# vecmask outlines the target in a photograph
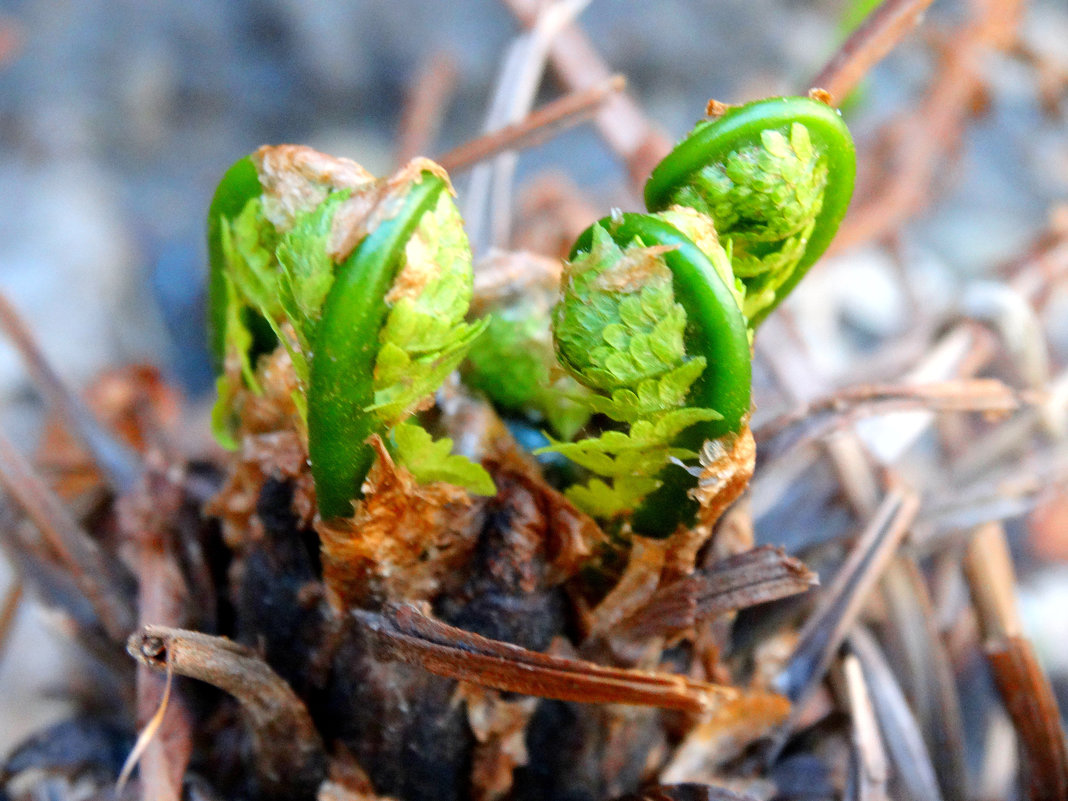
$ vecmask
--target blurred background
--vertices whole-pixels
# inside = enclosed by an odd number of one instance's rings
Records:
[[[430,66],[452,72],[452,95],[429,156],[479,135],[508,43],[522,30],[507,5],[493,0],[324,2],[220,0],[4,0],[0,5],[0,288],[26,317],[58,372],[80,387],[106,367],[147,360],[184,390],[193,409],[203,409],[211,383],[204,333],[204,215],[215,185],[228,164],[264,143],[296,142],[355,159],[379,175],[392,168],[409,90]],[[1068,6],[1061,0],[1027,3],[1012,49],[988,54],[980,66],[984,86],[969,124],[938,169],[925,210],[888,240],[825,262],[790,306],[820,370],[830,383],[876,345],[908,332],[917,302],[928,316],[950,320],[983,304],[982,281],[1033,243],[1068,198],[1068,127],[1063,104],[1068,77]],[[578,20],[611,69],[627,76],[629,94],[672,139],[684,135],[711,97],[728,102],[803,91],[869,3],[837,0],[594,0]],[[937,0],[926,24],[872,72],[845,110],[861,148],[917,103],[932,79],[937,55],[953,45],[944,39],[983,4]],[[0,751],[62,707],[56,696],[65,682],[63,645],[33,634],[48,627],[45,613],[24,605],[0,672]],[[565,175],[599,211],[635,203],[620,160],[588,123],[520,154],[515,185],[520,195],[549,169]],[[1058,564],[1068,545],[1024,574],[1024,602],[1031,631],[1054,673],[1068,673],[1068,623],[1040,611],[1068,605],[1068,582]],[[3,426],[26,448],[32,448],[41,417],[25,372],[12,350],[0,342],[0,402]],[[1062,285],[1051,302],[1049,341],[1055,364],[1068,359],[1068,302]],[[549,73],[539,103],[561,94]],[[1068,539],[1054,512],[1054,538]]]

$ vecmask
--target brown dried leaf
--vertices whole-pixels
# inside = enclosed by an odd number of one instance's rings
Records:
[[[370,439],[379,456],[363,485],[364,500],[357,503],[353,518],[317,523],[317,529],[321,540],[324,578],[329,602],[337,611],[392,599],[427,599],[436,595],[445,579],[458,573],[472,555],[481,527],[478,522],[484,502],[474,500],[464,489],[445,483],[419,485],[409,471],[393,462],[379,436]]]
[[[468,683],[461,683],[457,691],[457,697],[466,703],[468,722],[477,742],[473,756],[471,772],[471,791],[474,801],[494,801],[508,793],[512,789],[514,768],[527,764],[526,727],[537,705],[537,698],[504,700],[499,692]]]
[[[690,576],[663,586],[632,614],[621,622],[613,634],[618,637],[637,642],[646,641],[654,637],[673,637],[683,634],[697,623],[723,614],[803,592],[818,583],[817,576],[798,560],[771,546],[763,546],[716,563]]]
[[[374,176],[353,160],[326,155],[306,146],[292,145],[262,146],[252,156],[263,190],[264,214],[278,229],[287,230],[293,225],[295,217],[318,206],[333,189],[358,189],[374,181]]]
[[[559,583],[576,574],[608,539],[593,519],[579,510],[562,494],[548,485],[536,464],[522,453],[514,441],[506,437],[497,437],[492,441],[493,450],[481,460],[498,485],[500,498],[510,499],[513,494],[506,489],[509,484],[527,491],[534,507],[527,510],[526,518],[531,540],[541,544],[551,568],[551,574],[546,578],[550,584]],[[513,519],[510,526],[514,528],[519,524]]]
[[[756,691],[739,691],[737,698],[720,706],[685,737],[674,752],[670,761],[661,773],[660,780],[667,783],[698,782],[714,782],[723,763],[736,756],[751,743],[768,736],[786,720],[791,708],[788,700],[781,695]]]
[[[298,414],[292,398],[298,387],[290,356],[283,347],[259,359],[258,372],[263,394],[242,390],[236,402],[240,412],[240,453],[230,463],[228,475],[221,489],[205,507],[205,512],[222,520],[224,538],[230,547],[238,548],[263,536],[262,527],[255,515],[257,504],[266,479],[289,480],[293,483],[292,509],[302,527],[310,526],[316,511],[314,483],[311,475],[305,438],[297,429]]]
[[[716,524],[730,505],[736,501],[746,489],[755,469],[756,447],[750,428],[747,424],[738,435],[707,442],[700,455],[702,470],[693,495],[700,505],[695,532],[700,532],[703,538],[696,537],[685,546],[677,548],[678,555],[669,561],[674,564],[679,575],[684,575],[692,570],[697,551],[711,535]],[[686,570],[681,569],[686,565],[691,567]]]
[[[412,183],[418,180],[424,171],[445,180],[449,193],[455,194],[445,170],[438,164],[426,158],[419,157],[414,159],[393,174],[372,184],[366,184],[338,207],[332,223],[328,249],[330,255],[337,263],[346,259],[369,233],[397,214]]]

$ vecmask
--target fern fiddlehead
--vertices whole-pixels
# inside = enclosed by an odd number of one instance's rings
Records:
[[[830,243],[848,206],[854,184],[855,154],[852,139],[838,112],[822,102],[807,98],[768,98],[727,110],[720,118],[702,123],[654,169],[644,191],[647,208],[658,212],[674,204],[690,207],[709,216],[731,257],[734,274],[745,287],[744,310],[753,329],[785,298]]]
[[[291,359],[298,389],[294,400],[307,441],[320,512],[324,519],[349,515],[375,455],[367,440],[373,434],[384,435],[418,480],[448,480],[484,494],[493,494],[492,482],[480,466],[447,454],[446,440],[436,443],[406,419],[421,409],[448,374],[454,370],[486,323],[464,323],[471,296],[471,254],[443,170],[427,160],[417,160],[388,179],[377,181],[351,161],[329,158],[306,148],[263,148],[228,171],[211,206],[209,249],[212,265],[211,296],[212,344],[224,370],[221,377],[216,429],[225,443],[239,389],[258,391],[252,328],[266,324]]]
[[[690,496],[697,480],[683,462],[694,459],[706,441],[733,437],[744,431],[750,403],[750,341],[756,326],[788,293],[829,244],[851,197],[854,171],[853,141],[835,110],[807,98],[775,98],[732,109],[718,119],[702,123],[655,168],[644,192],[651,215],[625,214],[601,221],[582,235],[573,249],[553,327],[559,360],[595,395],[589,407],[613,420],[616,427],[595,438],[551,446],[594,474],[586,485],[572,487],[568,494],[577,504],[601,519],[628,519],[635,533],[662,538],[693,522],[698,503]]]

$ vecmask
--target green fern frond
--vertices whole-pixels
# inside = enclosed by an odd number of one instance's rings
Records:
[[[475,495],[492,496],[496,494],[496,488],[489,474],[483,467],[464,456],[450,453],[454,442],[448,438],[434,440],[430,434],[421,427],[412,423],[401,423],[391,430],[393,453],[397,461],[409,470],[420,483],[446,482],[466,489]]]

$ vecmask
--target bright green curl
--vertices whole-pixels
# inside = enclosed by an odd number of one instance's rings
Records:
[[[423,406],[450,373],[454,371],[489,321],[464,322],[472,292],[471,254],[458,212],[447,191],[443,191],[423,215],[395,260],[392,289],[376,303],[384,303],[384,323],[366,346],[375,350],[370,401],[356,412],[376,421],[360,429],[383,434],[394,455],[420,482],[446,480],[481,494],[494,494],[493,482],[482,467],[460,456],[449,456],[450,440],[433,441],[428,433],[406,420]],[[220,221],[221,248],[225,264],[223,279],[227,297],[224,338],[225,354],[240,363],[240,383],[227,371],[218,379],[219,395],[212,421],[220,443],[233,448],[238,409],[233,407],[241,389],[262,393],[250,352],[253,338],[248,319],[264,319],[291,358],[298,388],[293,397],[302,431],[308,433],[309,398],[315,353],[329,344],[319,339],[326,304],[339,268],[328,251],[336,210],[351,196],[352,190],[333,191],[315,207],[298,212],[290,229],[281,232],[265,217],[262,198],[252,197],[234,219]],[[359,486],[336,490],[329,516],[343,512],[343,496],[358,498]],[[367,461],[366,442],[354,443],[320,443],[329,451],[348,448]],[[353,375],[353,386],[366,382],[366,377]],[[332,330],[345,327],[336,320]]]
[[[622,248],[602,226],[595,225],[589,250],[581,253],[566,266],[562,297],[554,313],[554,333],[559,360],[593,393],[584,402],[592,411],[605,415],[626,428],[576,442],[555,442],[545,450],[559,453],[596,475],[586,484],[569,487],[567,495],[579,507],[600,519],[611,519],[632,511],[662,483],[660,473],[674,460],[696,459],[696,451],[676,445],[679,434],[697,423],[722,419],[718,410],[687,407],[689,392],[708,364],[704,355],[688,356],[684,340],[687,321],[685,308],[675,300],[672,274],[661,258],[665,248],[647,247],[638,241]]]

